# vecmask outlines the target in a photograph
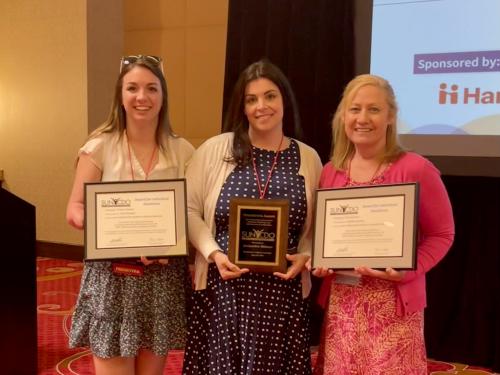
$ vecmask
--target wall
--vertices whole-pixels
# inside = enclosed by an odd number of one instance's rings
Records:
[[[4,171],[3,187],[25,200],[36,206],[37,220],[37,240],[81,244],[81,233],[70,228],[65,222],[65,209],[72,182],[76,152],[88,134],[89,120],[88,111],[99,111],[96,106],[88,105],[87,94],[98,101],[101,94],[107,103],[106,112],[109,107],[109,92],[89,90],[88,79],[88,66],[93,63],[95,54],[88,48],[87,21],[94,25],[109,21],[104,8],[102,14],[90,8],[98,0],[45,0],[1,0],[0,5],[0,90],[0,169]],[[114,6],[113,12],[121,11],[121,0],[108,0],[108,6]],[[116,35],[99,35],[101,39],[118,37],[121,52],[122,32],[121,28]],[[98,80],[111,74],[105,69],[100,73],[94,73],[93,79]],[[117,64],[113,64],[115,73]]]
[[[169,87],[171,117],[174,130],[197,146],[207,138],[220,132],[223,88],[228,0],[146,0],[139,2],[128,0],[0,0],[0,118],[0,169],[3,173],[3,187],[37,207],[37,240],[52,243],[79,245],[83,243],[82,233],[69,227],[65,220],[65,210],[72,183],[76,153],[90,131],[99,125],[106,117],[111,101],[113,88],[118,72],[120,56],[126,54],[153,54],[163,56],[166,75]]]
[[[89,133],[103,123],[109,112],[114,93],[114,89],[119,71],[120,60],[123,53],[123,0],[87,0],[87,73],[87,87],[88,127]]]
[[[228,7],[228,0],[144,0],[139,2],[134,0],[124,0],[125,54],[149,54],[163,57],[169,92],[170,114],[174,130],[186,138],[196,147],[209,137],[220,133],[222,118],[222,106]]]

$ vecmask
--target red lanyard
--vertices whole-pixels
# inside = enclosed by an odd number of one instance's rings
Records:
[[[148,164],[147,170],[143,171],[145,172],[145,180],[147,180],[152,168],[152,165],[155,154],[157,147],[155,144],[150,160]],[[132,180],[135,181],[134,169],[133,168],[131,156],[131,152],[130,143],[127,137],[128,155]]]
[[[253,166],[254,173],[257,183],[257,185],[259,193],[259,199],[264,199],[266,193],[272,176],[272,174],[277,164],[278,159],[280,152],[280,151],[284,136],[282,134],[280,142],[277,150],[274,157],[273,163],[269,171],[266,182],[263,189],[262,189],[259,176],[256,165],[255,160],[252,149],[251,147],[250,151],[251,149],[251,154]]]
[[[386,170],[384,168],[379,175],[379,173],[378,173],[383,165],[384,161],[383,159],[377,167],[372,177],[369,181],[363,182],[357,182],[351,179],[351,166],[352,158],[351,158],[348,163],[347,174],[346,179],[347,177],[346,186],[363,185],[371,185],[376,184],[379,179],[384,171]]]

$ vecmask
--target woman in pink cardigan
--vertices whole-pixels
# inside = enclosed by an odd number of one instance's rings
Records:
[[[326,308],[319,354],[314,374],[406,374],[427,374],[426,356],[423,329],[424,318],[423,311],[426,305],[425,274],[443,258],[451,246],[454,236],[454,225],[451,205],[439,172],[430,161],[414,153],[404,151],[397,141],[397,106],[393,89],[385,79],[371,75],[360,75],[352,80],[345,89],[333,121],[334,144],[332,160],[323,168],[320,186],[326,188],[416,182],[420,184],[418,219],[417,268],[412,271],[399,271],[395,269],[376,270],[366,267],[357,267],[353,271],[335,272],[321,268],[314,270],[312,274],[324,278],[319,300]]]

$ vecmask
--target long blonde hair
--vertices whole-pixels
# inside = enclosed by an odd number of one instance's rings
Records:
[[[397,159],[404,151],[403,147],[399,143],[397,135],[397,116],[398,108],[393,88],[391,86],[388,81],[381,77],[367,74],[357,76],[349,82],[345,88],[340,102],[335,113],[332,123],[333,140],[332,147],[331,160],[335,168],[344,170],[347,169],[347,165],[354,152],[354,145],[347,136],[345,129],[344,118],[345,112],[360,88],[370,85],[381,89],[385,94],[390,113],[394,122],[387,127],[384,157],[384,162],[391,162]]]

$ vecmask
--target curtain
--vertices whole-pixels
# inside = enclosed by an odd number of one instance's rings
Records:
[[[304,136],[303,141],[316,149],[325,163],[329,158],[331,143],[331,121],[345,84],[354,76],[354,5],[352,0],[230,0],[229,9],[225,73],[223,111],[225,112],[235,83],[239,74],[245,67],[261,58],[266,57],[283,71],[290,81],[298,102]]]
[[[456,233],[454,244],[444,259],[432,270],[427,275],[427,300],[428,306],[425,312],[425,333],[428,356],[440,360],[453,361],[492,368],[495,372],[500,372],[500,178],[489,177],[445,176],[443,177],[453,207]]]

